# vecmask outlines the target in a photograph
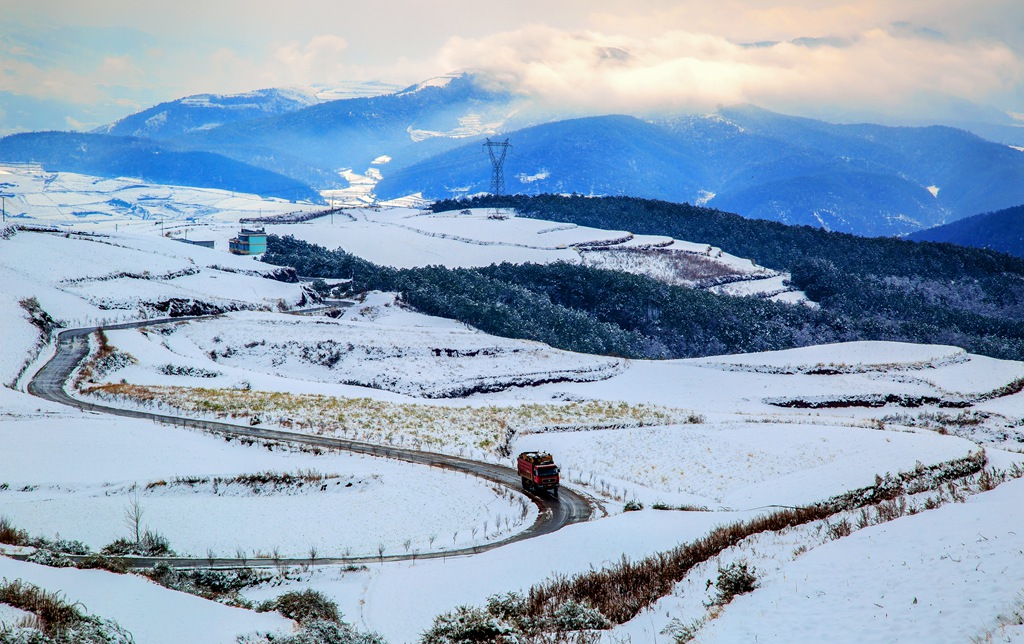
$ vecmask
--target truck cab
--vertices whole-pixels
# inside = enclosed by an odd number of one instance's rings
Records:
[[[521,478],[523,489],[530,492],[545,490],[551,492],[557,499],[560,480],[559,469],[551,455],[545,452],[527,451],[519,454],[517,460],[517,470]]]

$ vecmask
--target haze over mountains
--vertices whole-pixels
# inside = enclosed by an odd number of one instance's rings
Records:
[[[232,96],[200,95],[162,104],[127,117],[94,133],[26,133],[0,139],[0,161],[41,163],[47,170],[68,170],[104,176],[137,176],[152,181],[250,191],[292,200],[319,200],[319,190],[346,187],[340,169],[363,173],[375,163],[384,177],[374,188],[378,199],[392,199],[418,193],[428,200],[487,192],[492,168],[480,144],[488,137],[508,139],[513,146],[504,166],[508,193],[577,193],[587,195],[626,195],[703,205],[752,217],[868,235],[900,235],[1024,203],[1024,152],[954,128],[841,125],[782,115],[751,106],[723,108],[712,114],[692,115],[556,117],[521,95],[498,89],[482,75],[460,72],[391,93],[321,101],[312,93],[273,89]]]

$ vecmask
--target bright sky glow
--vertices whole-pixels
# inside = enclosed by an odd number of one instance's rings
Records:
[[[832,112],[897,115],[928,110],[937,118],[976,117],[980,106],[1023,112],[1024,3],[1014,0],[903,0],[894,3],[871,0],[724,0],[714,3],[690,1],[526,0],[499,5],[464,0],[348,2],[305,0],[289,3],[230,0],[124,1],[0,0],[0,133],[39,128],[88,129],[162,101],[196,93],[231,93],[272,86],[305,86],[363,79],[409,84],[456,69],[471,68],[492,72],[499,80],[558,106],[582,112],[629,112],[713,109],[716,105],[748,102],[783,111],[825,116]]]

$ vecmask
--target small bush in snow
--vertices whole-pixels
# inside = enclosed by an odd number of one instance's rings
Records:
[[[459,644],[477,642],[513,643],[517,641],[516,634],[517,629],[504,620],[481,608],[466,606],[460,606],[455,610],[436,617],[433,625],[421,637],[422,644]]]
[[[643,510],[643,504],[635,500],[631,500],[626,502],[623,509],[626,512]]]
[[[127,562],[120,557],[114,556],[107,556],[100,554],[93,554],[85,557],[77,562],[76,567],[80,569],[100,569],[119,574],[124,574],[128,572],[129,568]]]
[[[78,605],[70,603],[59,593],[49,591],[18,579],[9,582],[5,579],[0,585],[0,604],[4,604],[33,613],[42,621],[44,630],[47,634],[62,633],[85,618]]]
[[[49,544],[50,549],[60,553],[72,555],[86,555],[90,554],[91,550],[89,546],[78,540],[64,539],[57,539]]]
[[[221,372],[209,370],[200,367],[176,365],[168,363],[159,367],[159,371],[165,375],[180,376],[186,376],[204,378],[215,378],[221,375]]]
[[[65,555],[61,553],[48,549],[41,548],[27,557],[26,561],[46,566],[62,568],[75,566],[75,562]]]
[[[239,591],[267,581],[271,578],[271,574],[251,568],[245,568],[228,570],[196,569],[176,569],[163,561],[142,574],[159,584],[168,588],[233,605],[247,605],[246,601],[239,595]]]
[[[698,632],[706,624],[706,618],[702,618],[689,623],[684,623],[677,618],[673,618],[661,633],[672,638],[673,644],[686,644],[696,638]]]
[[[587,604],[571,600],[556,607],[551,613],[541,616],[530,615],[528,599],[517,593],[506,593],[489,597],[485,608],[464,606],[435,618],[433,626],[420,637],[423,644],[458,644],[474,642],[495,642],[504,644],[549,643],[564,643],[575,642],[581,644],[596,641],[600,636],[592,631],[611,628],[611,622],[597,610]]]
[[[830,540],[834,540],[849,536],[852,532],[852,525],[848,518],[844,517],[834,523],[828,522],[826,524],[826,532]]]
[[[256,610],[260,612],[276,611],[289,618],[301,623],[313,620],[341,623],[341,617],[336,604],[321,593],[311,589],[301,591],[289,591],[272,600],[265,601],[259,604]]]
[[[553,617],[553,624],[556,631],[570,631],[587,630],[610,629],[613,625],[607,618],[596,609],[584,603],[569,600],[554,610]]]
[[[101,549],[102,554],[118,556],[134,555],[139,556],[171,556],[175,555],[167,538],[155,531],[146,529],[137,542],[130,539],[120,538]]]
[[[744,561],[740,560],[732,563],[725,567],[718,566],[718,577],[715,583],[717,594],[711,605],[723,606],[731,602],[735,596],[751,592],[758,586],[755,570]]]
[[[26,621],[20,626],[11,627],[0,625],[0,641],[4,644],[135,644],[131,635],[114,622],[83,613],[80,603],[70,603],[59,593],[51,592],[19,579],[9,582],[5,579],[0,582],[0,603],[24,610],[32,614],[34,618]]]
[[[260,635],[238,638],[238,644],[386,644],[386,640],[378,634],[370,632],[360,632],[354,629],[351,625],[323,620],[312,620],[303,624],[301,629],[297,634],[284,636],[273,634]]]

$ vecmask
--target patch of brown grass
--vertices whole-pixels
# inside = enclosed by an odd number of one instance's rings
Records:
[[[930,467],[919,467],[912,471],[891,476],[877,477],[875,485],[846,493],[807,507],[781,509],[752,519],[721,526],[700,539],[636,561],[624,557],[620,562],[606,569],[582,573],[571,577],[559,576],[532,587],[527,598],[529,614],[538,617],[550,614],[554,609],[568,601],[588,603],[616,624],[625,623],[666,595],[696,566],[708,561],[751,536],[765,532],[774,532],[828,518],[836,513],[874,505],[887,515],[897,516],[906,510],[905,502],[898,501],[904,494],[936,488],[949,481],[966,477],[981,470],[985,462],[984,452],[979,451],[963,458]]]

